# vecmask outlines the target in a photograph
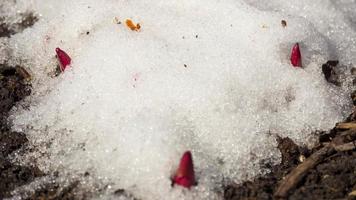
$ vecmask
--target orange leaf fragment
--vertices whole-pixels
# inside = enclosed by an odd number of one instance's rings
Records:
[[[132,20],[128,19],[126,21],[126,25],[133,31],[139,31],[141,27],[139,23],[135,24],[134,24]]]

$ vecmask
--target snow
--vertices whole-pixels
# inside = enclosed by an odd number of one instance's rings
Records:
[[[21,12],[34,11],[40,20],[31,28],[26,29],[4,42],[11,51],[11,63],[24,63],[34,77],[33,94],[13,110],[11,118],[14,130],[26,132],[32,152],[16,159],[24,163],[36,163],[44,172],[59,171],[58,183],[78,178],[85,187],[106,189],[97,199],[110,199],[113,191],[123,189],[135,197],[142,199],[221,199],[222,184],[233,182],[240,182],[266,172],[263,163],[280,163],[280,155],[276,147],[276,136],[289,137],[299,144],[310,145],[316,140],[312,132],[331,129],[335,123],[345,118],[349,109],[350,80],[346,77],[341,87],[327,83],[321,72],[321,65],[331,59],[339,59],[343,67],[350,69],[356,61],[356,25],[354,19],[356,15],[356,3],[350,0],[336,1],[329,0],[301,1],[270,0],[265,2],[254,0],[182,0],[178,1],[168,0],[108,0],[104,1],[94,0],[21,0],[4,4],[12,8],[2,13],[6,19],[15,18]],[[170,179],[174,174],[181,156],[187,149],[192,151],[198,185],[189,190],[178,187],[172,188]],[[71,67],[57,77],[53,76],[57,63],[55,50],[58,46],[72,57]],[[289,57],[292,46],[298,42],[301,48],[303,68],[296,68],[291,65]],[[140,31],[132,31],[125,24],[126,18],[141,25]],[[281,20],[286,20],[286,27],[281,26]]]

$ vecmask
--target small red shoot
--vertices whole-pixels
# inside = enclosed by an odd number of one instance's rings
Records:
[[[195,185],[196,181],[195,180],[195,176],[193,164],[192,156],[190,151],[186,151],[183,155],[180,161],[179,167],[176,172],[175,176],[173,178],[173,184],[176,184],[182,186],[186,188],[190,188],[191,186]]]
[[[293,46],[290,59],[291,60],[291,64],[295,67],[302,67],[302,62],[301,53],[300,51],[299,44],[297,43]]]
[[[55,50],[57,55],[58,60],[60,65],[60,70],[63,72],[67,67],[68,66],[71,64],[71,59],[66,52],[57,47]]]

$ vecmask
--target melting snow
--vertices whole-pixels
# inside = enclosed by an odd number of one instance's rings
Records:
[[[110,198],[110,194],[117,189],[124,189],[134,196],[143,199],[221,199],[222,184],[230,182],[240,182],[264,172],[263,163],[280,163],[280,155],[276,147],[276,135],[291,138],[300,144],[311,145],[314,138],[311,132],[328,129],[346,116],[350,104],[348,94],[348,80],[340,87],[327,83],[321,72],[321,65],[331,59],[339,59],[343,66],[350,68],[356,61],[356,3],[350,0],[336,1],[329,0],[299,1],[272,0],[263,2],[256,0],[176,0],[105,0],[21,0],[4,3],[2,15],[7,19],[14,19],[19,12],[34,11],[40,19],[36,24],[4,42],[12,50],[10,63],[23,63],[34,76],[33,94],[14,110],[11,118],[14,130],[24,131],[29,138],[33,152],[19,158],[23,163],[36,161],[42,171],[58,171],[60,175],[57,181],[78,179],[87,187],[105,187],[106,191],[99,198]],[[171,188],[171,179],[177,168],[181,155],[187,150],[191,150],[195,166],[195,174],[198,184],[189,190],[178,187]],[[72,59],[71,66],[58,76],[53,76],[57,63],[55,56],[57,47],[63,49]],[[291,49],[295,43],[299,43],[302,56],[303,68],[294,68],[290,62]],[[127,19],[131,20],[131,27],[126,27]],[[281,23],[282,19],[287,22],[285,28]],[[88,171],[90,176],[83,176]]]

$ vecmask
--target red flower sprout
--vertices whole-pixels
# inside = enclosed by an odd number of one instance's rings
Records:
[[[71,64],[71,59],[66,52],[65,52],[59,48],[57,48],[55,49],[57,56],[60,66],[60,70],[63,72],[66,68],[68,66]]]
[[[182,186],[186,188],[189,188],[196,183],[195,178],[193,163],[192,156],[190,151],[186,151],[183,155],[180,162],[179,166],[173,179],[173,184],[176,184]]]
[[[299,44],[297,43],[293,46],[290,59],[291,60],[291,64],[295,67],[302,67],[302,63],[301,54],[299,46]]]

